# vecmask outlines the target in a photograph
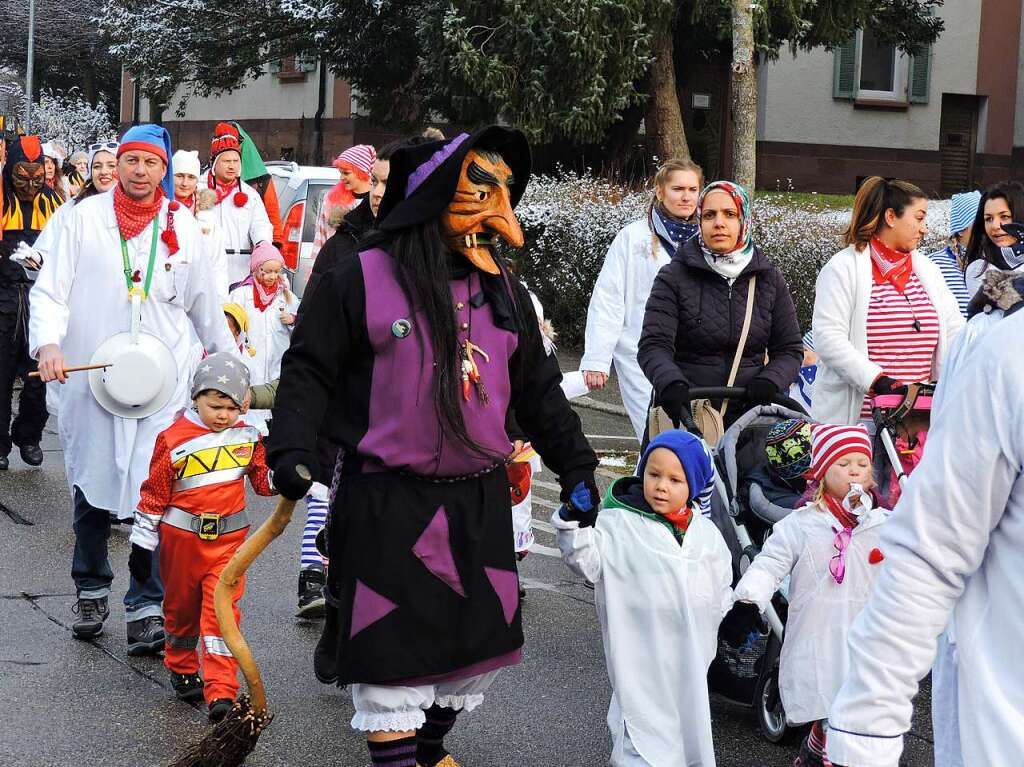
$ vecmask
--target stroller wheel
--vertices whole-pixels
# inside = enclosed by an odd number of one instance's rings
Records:
[[[769,640],[765,661],[765,669],[755,689],[754,706],[762,736],[771,743],[780,744],[794,731],[787,725],[786,716],[779,691],[778,680],[780,643],[774,635]]]

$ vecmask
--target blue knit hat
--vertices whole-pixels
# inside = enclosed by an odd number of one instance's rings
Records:
[[[165,162],[166,168],[161,184],[165,196],[170,200],[174,200],[173,174],[171,144],[169,134],[166,129],[161,126],[152,124],[139,124],[128,129],[122,137],[117,152],[117,158],[128,151],[141,150],[149,152],[158,156]]]
[[[664,448],[672,451],[681,463],[689,486],[690,496],[687,501],[687,505],[704,494],[714,477],[712,456],[705,442],[691,433],[681,430],[669,430],[660,434],[651,441],[641,457],[637,471],[638,476],[643,477],[647,461],[652,451],[658,448]]]
[[[964,231],[967,227],[971,226],[975,218],[982,195],[978,190],[953,194],[950,201],[950,238]]]

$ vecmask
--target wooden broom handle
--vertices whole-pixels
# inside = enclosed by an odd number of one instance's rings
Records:
[[[214,590],[214,605],[222,638],[238,663],[247,684],[253,710],[258,713],[266,713],[266,693],[261,675],[251,650],[236,621],[233,606],[233,596],[241,579],[251,564],[270,543],[281,534],[291,520],[296,501],[282,497],[278,501],[273,513],[238,549],[222,572]],[[311,475],[307,467],[300,465],[295,468],[302,479],[310,479]]]
[[[86,371],[98,369],[103,369],[114,366],[112,363],[103,363],[99,364],[95,364],[66,367],[63,369],[63,373],[66,374],[74,372]],[[40,377],[39,371],[34,371],[28,374],[30,378],[36,378]]]

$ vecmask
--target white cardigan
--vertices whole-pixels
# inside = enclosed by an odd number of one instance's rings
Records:
[[[882,372],[881,367],[867,357],[867,318],[873,282],[870,254],[865,251],[859,252],[851,245],[833,256],[822,269],[817,278],[812,330],[819,359],[811,415],[815,421],[838,424],[855,424],[859,419],[864,398],[871,385]],[[915,250],[912,254],[913,270],[936,310],[939,322],[939,339],[933,363],[933,377],[937,379],[950,344],[964,324],[964,318],[937,265]]]

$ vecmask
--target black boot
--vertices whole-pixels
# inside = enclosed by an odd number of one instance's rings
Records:
[[[22,459],[27,465],[35,467],[42,465],[44,457],[43,451],[37,443],[33,445],[23,445],[19,446],[19,451]]]
[[[324,570],[319,567],[313,566],[300,570],[298,586],[298,606],[297,617],[310,619],[323,617],[325,604],[324,593],[324,588],[326,581]]]
[[[204,682],[198,673],[186,674],[171,671],[171,685],[178,699],[187,702],[199,701],[203,696]]]
[[[224,719],[231,710],[235,702],[233,699],[220,698],[222,699],[216,699],[209,704],[208,709],[208,720],[212,723],[217,723]]]
[[[417,748],[416,755],[417,764],[423,767],[436,767],[444,763],[447,758],[449,765],[455,762],[444,748],[443,741],[454,725],[459,712],[455,709],[433,705],[425,711],[426,722],[416,733]]]
[[[324,624],[321,636],[314,651],[314,674],[321,683],[330,685],[337,683],[337,666],[336,662],[338,643],[340,617],[337,602],[331,598],[329,587],[325,587],[324,591],[326,600],[324,615]]]
[[[158,655],[163,649],[165,641],[164,620],[162,616],[151,616],[127,623],[127,652],[129,656]]]

